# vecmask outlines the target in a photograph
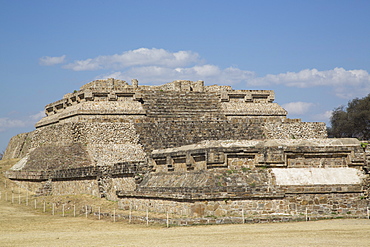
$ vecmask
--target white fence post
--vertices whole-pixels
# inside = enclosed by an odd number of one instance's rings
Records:
[[[148,208],[147,206],[146,213],[146,221],[148,227],[149,222],[148,209]]]

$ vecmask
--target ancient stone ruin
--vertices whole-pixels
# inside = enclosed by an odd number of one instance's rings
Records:
[[[241,209],[247,214],[256,216],[271,215],[285,215],[298,216],[308,212],[313,215],[326,217],[336,215],[366,217],[369,201],[369,154],[357,139],[327,139],[325,123],[309,123],[287,118],[287,112],[274,101],[274,92],[269,90],[234,90],[229,86],[204,86],[203,81],[176,81],[158,86],[142,86],[134,79],[130,85],[124,81],[111,78],[106,80],[97,80],[82,86],[80,90],[64,95],[63,99],[47,105],[45,109],[46,116],[36,124],[36,130],[13,137],[10,141],[3,158],[22,158],[15,166],[7,172],[7,176],[29,190],[41,194],[89,194],[118,201],[121,208],[133,207],[139,211],[149,207],[151,211],[163,213],[169,208],[176,214],[188,217],[218,217],[240,215]]]

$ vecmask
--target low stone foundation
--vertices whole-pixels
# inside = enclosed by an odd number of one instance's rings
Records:
[[[20,187],[40,195],[50,195],[87,194],[99,197],[104,197],[110,200],[117,200],[116,192],[117,190],[132,191],[136,189],[136,175],[142,174],[147,167],[141,162],[126,162],[116,164],[113,166],[95,166],[58,170],[46,172],[38,171],[32,171],[10,170],[6,172],[6,176],[10,179],[18,183]]]
[[[36,193],[41,190],[42,190],[43,186],[46,182],[47,181],[39,182],[41,181],[36,181],[18,180],[13,180],[19,187],[25,190],[32,191],[30,192]]]
[[[179,217],[240,217],[243,211],[245,217],[281,216],[298,217],[308,214],[312,217],[325,217],[354,215],[365,218],[369,204],[369,179],[364,160],[364,153],[358,141],[353,139],[317,139],[313,140],[218,141],[204,142],[193,145],[154,151],[149,161],[124,162],[106,166],[92,166],[57,170],[45,172],[14,169],[7,172],[8,178],[17,181],[21,186],[38,194],[49,195],[88,194],[113,200],[119,200],[119,208],[175,214]]]
[[[134,210],[145,211],[147,210],[155,212],[164,213],[168,212],[182,216],[199,217],[213,217],[240,216],[243,210],[246,217],[250,216],[277,215],[282,215],[299,216],[307,213],[312,216],[316,216],[353,215],[366,217],[367,213],[368,201],[363,199],[363,192],[356,193],[337,193],[313,194],[287,195],[282,198],[234,200],[217,200],[219,201],[210,200],[187,202],[182,202],[171,200],[128,198],[122,198],[119,202],[119,208],[128,210],[130,207]]]
[[[55,195],[72,195],[83,194],[87,194],[95,196],[100,197],[97,180],[95,179],[85,179],[83,180],[57,181],[53,181],[52,184],[52,194]]]

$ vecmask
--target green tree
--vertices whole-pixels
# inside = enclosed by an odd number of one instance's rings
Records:
[[[364,140],[370,140],[370,94],[365,97],[361,99],[356,98],[348,102],[347,108],[342,106],[335,109],[334,110],[330,119],[331,123],[331,128],[328,129],[329,136],[341,138],[346,137],[352,137]]]

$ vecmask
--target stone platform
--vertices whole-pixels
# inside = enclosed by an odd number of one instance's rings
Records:
[[[250,216],[261,215],[288,215],[295,218],[307,212],[320,218],[326,215],[357,215],[363,217],[369,205],[369,163],[370,156],[357,139],[327,139],[325,123],[309,123],[287,118],[287,112],[275,102],[274,92],[270,90],[234,90],[228,86],[205,86],[203,81],[177,81],[157,86],[139,85],[136,79],[130,85],[124,81],[111,78],[88,83],[75,92],[67,94],[60,100],[49,104],[45,107],[45,117],[38,122],[34,131],[12,137],[3,158],[22,158],[6,175],[23,187],[38,194],[79,194],[84,193],[119,201],[121,208],[133,207],[138,210],[149,209],[156,212],[165,212],[170,208],[177,214],[192,217],[239,217],[241,210]]]

